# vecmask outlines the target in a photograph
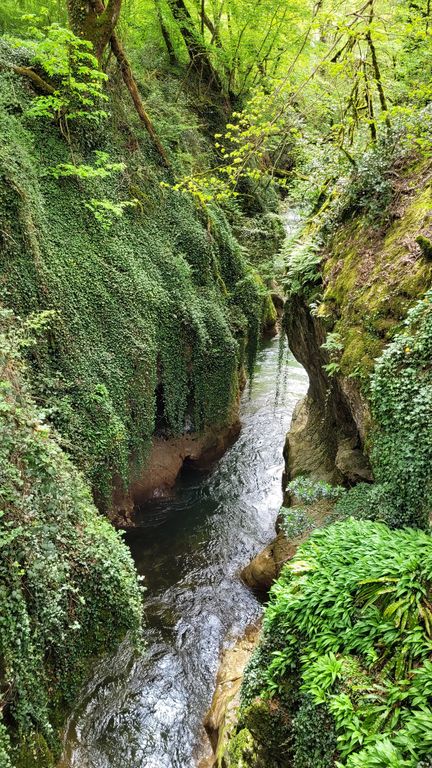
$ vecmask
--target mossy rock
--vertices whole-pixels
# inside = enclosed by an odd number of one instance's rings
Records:
[[[272,760],[263,746],[255,740],[253,734],[246,728],[242,728],[233,738],[229,745],[228,750],[223,759],[222,765],[226,768],[278,768],[278,763]]]
[[[385,345],[391,339],[415,301],[425,293],[432,280],[432,261],[424,256],[429,241],[421,232],[429,229],[432,194],[429,184],[423,186],[420,179],[417,191],[408,202],[403,215],[384,230],[373,230],[365,219],[358,218],[339,227],[328,245],[328,253],[323,270],[324,285],[323,306],[330,309],[335,320],[331,329],[342,338],[343,350],[339,361],[341,372],[345,375],[358,377],[367,390],[368,378]]]
[[[59,753],[51,748],[44,737],[41,733],[34,733],[21,739],[19,746],[13,753],[12,757],[14,768],[52,768],[56,765]]]

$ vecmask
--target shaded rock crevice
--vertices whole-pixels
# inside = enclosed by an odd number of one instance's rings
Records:
[[[168,497],[172,494],[176,482],[184,466],[192,467],[199,471],[206,471],[217,461],[236,440],[240,432],[241,425],[237,416],[227,427],[211,428],[202,433],[189,433],[174,437],[164,437],[158,436],[153,438],[149,455],[141,472],[135,479],[126,492],[120,485],[114,492],[112,506],[108,514],[112,522],[119,527],[129,527],[134,525],[134,510],[152,499]]]
[[[365,447],[365,443],[370,424],[370,415],[368,406],[354,381],[340,376],[329,376],[324,367],[329,361],[328,354],[322,346],[326,338],[326,329],[323,321],[313,315],[305,301],[299,297],[294,297],[286,304],[284,323],[291,351],[307,371],[309,378],[308,394],[296,406],[284,448],[285,468],[282,479],[283,503],[285,507],[296,506],[296,501],[287,489],[289,482],[296,477],[302,475],[334,485],[352,486],[358,482],[372,482],[373,478]],[[289,540],[277,525],[277,534],[274,540],[243,569],[241,576],[245,584],[259,593],[266,594],[279,575],[284,564],[294,556],[298,547],[306,538],[307,534]],[[321,526],[331,510],[327,501],[323,500],[307,509],[315,525]]]

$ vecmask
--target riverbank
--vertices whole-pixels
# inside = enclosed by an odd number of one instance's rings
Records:
[[[239,579],[240,571],[256,553],[272,539],[279,503],[283,461],[280,451],[294,407],[307,388],[307,376],[290,356],[286,378],[276,403],[275,397],[280,341],[276,338],[264,343],[258,355],[252,387],[243,392],[240,406],[242,429],[238,439],[209,473],[184,472],[180,477],[174,498],[156,500],[137,510],[136,527],[126,533],[126,539],[147,590],[144,597],[144,609],[147,625],[145,654],[124,667],[109,657],[98,674],[96,685],[91,681],[69,724],[66,740],[64,764],[71,768],[89,768],[96,762],[102,768],[135,768],[138,761],[156,768],[183,768],[199,758],[198,744],[206,740],[202,722],[211,700],[220,654],[226,644],[231,645],[250,623],[259,618],[262,608],[260,603]],[[121,670],[113,679],[112,668]]]

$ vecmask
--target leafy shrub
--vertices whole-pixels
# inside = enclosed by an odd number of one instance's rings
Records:
[[[281,507],[279,514],[281,521],[281,528],[287,538],[292,539],[311,529],[315,526],[313,521],[305,509],[296,506],[291,508]]]
[[[281,282],[288,296],[293,295],[303,295],[307,290],[309,299],[311,287],[318,286],[321,280],[320,265],[322,257],[320,250],[322,242],[316,238],[307,238],[303,240],[286,241],[282,248],[282,257],[285,262],[285,275]]]
[[[98,123],[107,116],[107,112],[100,108],[102,102],[107,102],[108,98],[103,89],[108,77],[99,67],[97,59],[93,53],[93,47],[91,43],[76,36],[72,31],[57,24],[51,24],[38,33],[37,29],[32,29],[31,34],[39,39],[26,41],[31,51],[33,64],[39,65],[48,76],[55,78],[58,84],[51,94],[37,96],[32,102],[27,111],[27,115],[34,118],[58,119],[65,130],[69,120],[81,120]],[[22,44],[23,40],[18,40],[17,44]]]
[[[359,519],[370,519],[380,521],[385,523],[391,527],[397,527],[396,522],[396,518],[397,512],[394,504],[390,496],[382,485],[375,483],[373,485],[365,483],[361,483],[345,492],[338,500],[334,509],[334,516],[343,518],[352,517]]]
[[[340,486],[335,486],[323,481],[318,481],[306,476],[298,476],[287,485],[287,490],[302,502],[306,504],[311,504],[322,499],[337,500],[345,493],[345,489]]]
[[[364,214],[367,220],[375,226],[381,224],[392,198],[393,194],[391,171],[395,156],[393,139],[383,139],[372,149],[366,152],[357,160],[357,164],[339,200],[335,210],[335,219],[339,222],[357,214]]]
[[[260,695],[279,696],[294,674],[300,674],[302,692],[318,707],[325,706],[333,717],[341,762],[335,764],[354,768],[358,766],[405,766],[415,768],[420,760],[430,756],[432,713],[430,706],[432,688],[432,619],[430,587],[432,576],[432,539],[423,531],[407,530],[392,531],[381,523],[352,519],[315,532],[286,567],[272,590],[264,624],[265,638],[279,637],[276,649],[261,658],[267,665],[264,671],[255,672],[256,680],[265,679]]]
[[[387,347],[377,362],[371,378],[371,405],[373,421],[371,460],[375,481],[373,485],[359,484],[340,497],[335,508],[335,514],[345,517],[367,518],[383,521],[391,527],[409,526],[429,529],[429,520],[432,509],[432,482],[430,468],[432,461],[432,373],[430,362],[432,355],[432,290],[409,311],[402,330]]]
[[[333,719],[322,705],[317,706],[310,696],[302,696],[298,710],[293,721],[294,742],[293,747],[293,768],[332,768],[337,750]]]

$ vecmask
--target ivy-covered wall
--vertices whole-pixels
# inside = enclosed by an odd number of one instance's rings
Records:
[[[129,551],[109,522],[94,507],[86,482],[59,445],[59,437],[50,427],[31,395],[21,353],[35,345],[43,324],[43,316],[32,317],[27,323],[19,322],[10,311],[2,309],[0,315],[0,700],[0,765],[4,768],[52,768],[59,751],[61,726],[68,708],[72,704],[94,657],[110,650],[129,633],[132,641],[139,639],[141,620],[141,600],[135,569]]]
[[[63,436],[64,446],[89,479],[102,505],[109,504],[112,478],[128,483],[131,469],[142,467],[157,420],[166,435],[230,424],[239,389],[239,374],[244,363],[252,363],[264,314],[269,311],[268,298],[262,282],[249,266],[221,211],[211,206],[205,211],[198,210],[194,202],[159,182],[172,178],[160,168],[145,133],[128,102],[116,89],[109,106],[110,115],[102,127],[76,124],[66,138],[54,122],[28,116],[28,107],[35,95],[27,81],[7,71],[1,73],[0,96],[0,300],[24,317],[31,311],[48,310],[53,312],[45,340],[30,354],[32,380],[37,399]],[[106,176],[54,176],[51,169],[63,163],[95,165],[96,152],[105,152],[122,170]],[[113,216],[109,229],[87,207],[92,200],[108,200],[114,205],[134,201],[120,216]]]

